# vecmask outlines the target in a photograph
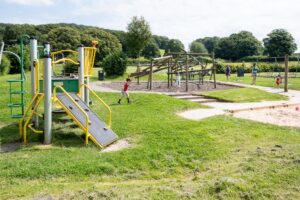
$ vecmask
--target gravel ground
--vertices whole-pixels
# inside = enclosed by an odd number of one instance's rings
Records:
[[[214,88],[214,84],[209,82],[204,82],[204,84],[203,85],[199,85],[200,87],[195,83],[189,83],[189,92],[199,92],[215,90],[220,90],[228,89],[237,88],[236,86],[232,86],[220,84],[217,84],[217,88],[215,89]],[[167,88],[167,82],[153,82],[152,92],[177,92],[177,91],[181,92],[185,92],[185,83],[182,83],[180,88],[178,88],[174,86],[170,88]],[[113,90],[118,90],[120,91],[123,86],[124,82],[97,82],[96,84],[99,86],[109,88]],[[129,91],[149,91],[147,88],[147,82],[141,82],[138,86],[136,82],[132,82],[129,87]]]

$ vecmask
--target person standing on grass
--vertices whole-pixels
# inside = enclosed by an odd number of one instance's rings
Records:
[[[281,80],[281,76],[279,73],[276,78],[276,85],[279,90],[280,87]]]
[[[256,83],[256,79],[258,71],[258,68],[255,62],[252,68],[252,74],[253,80],[252,81],[252,85],[255,85]]]
[[[129,105],[130,101],[128,91],[128,90],[131,80],[130,78],[127,78],[125,82],[121,91],[120,97],[118,101],[118,104],[122,104],[121,103],[122,98],[126,96],[127,98],[127,102]]]
[[[229,65],[226,65],[225,72],[226,78],[228,82],[229,79],[229,75],[230,77],[231,70]]]

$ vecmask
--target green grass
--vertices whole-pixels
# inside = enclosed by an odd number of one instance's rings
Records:
[[[202,107],[198,104],[157,94],[130,94],[133,100],[132,104],[115,105],[118,93],[98,93],[111,106],[113,113],[113,129],[121,138],[128,138],[133,147],[118,152],[102,153],[90,142],[88,146],[84,146],[84,136],[82,132],[69,118],[62,115],[55,115],[53,126],[53,145],[49,148],[39,147],[43,137],[28,132],[29,145],[12,152],[0,154],[0,199],[31,199],[35,197],[52,197],[58,199],[176,199],[299,199],[300,165],[300,130],[291,128],[267,125],[246,120],[242,120],[227,116],[219,116],[200,121],[191,121],[178,117],[175,113],[184,110]],[[9,119],[7,108],[1,107],[0,145],[18,141],[18,132],[17,121]],[[94,109],[104,120],[106,115],[103,108],[94,104]],[[5,81],[8,77],[1,77],[1,92],[6,91]],[[9,97],[3,93],[1,101]]]
[[[250,74],[245,74],[245,77],[238,78],[236,74],[232,74],[229,79],[229,82],[233,82],[237,83],[248,84],[250,85],[252,82],[252,78]],[[276,83],[274,78],[269,78],[257,77],[256,84],[256,85],[268,87],[276,87]],[[290,78],[288,87],[289,89],[300,90],[300,78]],[[220,81],[226,81],[226,76],[223,74],[217,74],[216,78]],[[284,86],[283,82],[281,85],[281,88],[285,87]]]
[[[289,99],[285,96],[278,94],[269,93],[255,88],[239,88],[237,89],[233,89],[217,91],[213,91],[202,93],[201,94],[205,96],[214,98],[218,99],[222,101],[235,102],[251,102],[272,101],[285,100]]]

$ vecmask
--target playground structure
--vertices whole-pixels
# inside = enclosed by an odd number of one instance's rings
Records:
[[[152,58],[150,64],[144,65],[137,65],[137,71],[128,75],[131,77],[137,78],[137,82],[139,85],[139,78],[144,76],[148,76],[147,89],[152,90],[153,82],[153,73],[167,71],[168,87],[169,89],[173,84],[173,76],[178,75],[182,77],[185,81],[185,90],[189,92],[189,83],[195,83],[200,89],[200,85],[203,84],[204,78],[205,76],[210,75],[211,80],[213,76],[214,84],[214,88],[216,88],[216,76],[215,78],[216,71],[216,67],[215,58],[214,54],[200,53],[194,53],[183,51],[185,52],[169,52],[167,56],[155,58]],[[190,80],[195,78],[195,76],[198,76],[198,81],[196,82]],[[209,68],[207,63],[212,63],[212,66]],[[144,69],[140,70],[140,67],[145,67]]]
[[[44,144],[50,144],[52,137],[52,101],[60,106],[66,113],[85,133],[85,144],[88,144],[89,138],[98,146],[102,148],[116,141],[118,137],[111,129],[111,109],[89,86],[89,78],[92,74],[96,50],[96,47],[85,47],[82,45],[78,46],[78,51],[68,50],[63,50],[51,53],[50,43],[46,43],[42,46],[37,46],[37,39],[31,36],[30,41],[31,80],[31,100],[27,108],[23,111],[19,126],[19,130],[20,138],[23,138],[24,144],[27,144],[27,128],[38,134],[44,134]],[[63,76],[57,77],[54,72],[55,66],[64,62],[69,62],[78,66],[78,76]],[[90,94],[94,96],[96,100],[106,108],[108,112],[108,116],[107,123],[103,122],[89,106],[89,101]],[[76,55],[78,60],[63,57],[59,59],[55,59],[56,55],[63,53],[72,53]],[[42,50],[44,55],[44,59],[39,59],[39,50]],[[43,109],[41,109],[44,113],[39,113],[39,105],[44,101]],[[43,129],[41,129],[39,121],[41,117],[43,120]],[[21,72],[25,72],[23,67],[21,64]],[[23,76],[21,73],[21,81]]]

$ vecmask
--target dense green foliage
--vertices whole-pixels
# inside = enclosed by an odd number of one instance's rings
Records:
[[[151,32],[149,23],[142,17],[139,18],[135,16],[131,19],[133,20],[128,24],[127,29],[127,40],[129,47],[130,51],[134,54],[135,57],[140,57],[141,52],[142,52],[145,47],[150,41],[152,35]]]
[[[82,43],[87,46],[91,46],[91,41],[95,40],[98,41],[96,57],[96,61],[101,61],[107,56],[111,54],[116,53],[122,50],[122,48],[120,43],[118,39],[113,35],[100,29],[96,28],[88,28],[90,29],[86,29],[83,33],[82,39]]]
[[[265,48],[265,53],[273,57],[280,56],[291,55],[296,51],[297,47],[297,46],[293,37],[289,32],[283,29],[276,29],[269,33],[267,38],[263,39],[264,44]]]
[[[220,39],[219,37],[203,37],[205,38],[200,38],[195,40],[196,42],[200,42],[200,43],[204,44],[204,45],[208,51],[210,53],[214,52],[216,47],[217,47],[218,43]]]
[[[208,51],[205,46],[205,45],[200,42],[193,41],[190,45],[190,51],[194,53],[208,53]]]
[[[167,50],[173,52],[182,52],[184,50],[184,46],[182,42],[179,40],[175,39],[171,39],[170,41],[169,39],[167,46]],[[167,51],[166,53],[168,53]]]
[[[154,40],[151,40],[145,47],[143,51],[142,50],[142,55],[147,58],[149,59],[150,58],[159,57],[160,55],[160,50],[157,44]]]
[[[223,59],[232,60],[237,60],[243,57],[255,55],[259,54],[262,48],[261,42],[256,39],[251,32],[243,31],[239,33],[230,35],[229,37],[221,38],[215,50],[216,56]]]
[[[117,52],[119,53],[114,53],[109,55],[106,57],[105,58],[102,63],[102,66],[104,70],[108,76],[118,75],[119,76],[123,75],[126,71],[127,67],[127,55],[122,52]]]
[[[10,69],[10,62],[8,58],[7,57],[3,55],[2,58],[0,66],[0,75],[4,75],[8,73]]]

